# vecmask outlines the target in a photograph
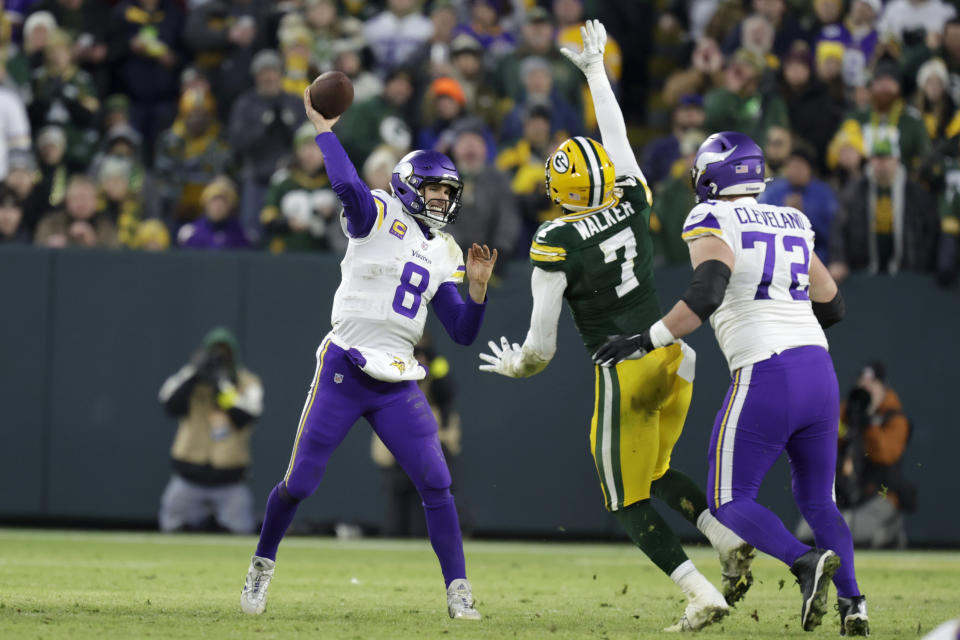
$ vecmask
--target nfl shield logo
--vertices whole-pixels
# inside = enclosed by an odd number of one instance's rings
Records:
[[[343,379],[343,375],[340,373],[335,373],[333,379],[336,384],[338,384],[342,383]]]

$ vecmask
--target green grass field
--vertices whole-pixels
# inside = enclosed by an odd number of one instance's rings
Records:
[[[266,614],[254,618],[239,611],[238,597],[255,539],[250,537],[10,530],[0,530],[0,639],[67,638],[338,638],[652,638],[679,617],[683,608],[680,592],[635,549],[626,544],[467,542],[468,571],[484,620],[455,622],[446,617],[444,592],[436,560],[426,541],[336,540],[325,538],[291,538],[283,542]],[[869,599],[873,638],[917,638],[960,611],[960,554],[953,552],[863,552],[857,556],[861,587]],[[755,561],[756,583],[740,606],[719,626],[702,631],[701,635],[751,639],[837,637],[837,617],[831,616],[811,635],[798,630],[799,592],[785,568],[766,556]],[[696,565],[715,582],[720,571],[714,554],[702,546],[688,549]]]

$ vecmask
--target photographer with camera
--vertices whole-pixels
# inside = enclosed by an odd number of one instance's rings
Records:
[[[907,546],[903,512],[914,512],[916,505],[915,487],[903,477],[902,458],[911,435],[911,424],[904,414],[898,394],[886,384],[885,366],[879,361],[864,367],[841,412],[841,416],[836,495],[838,505],[852,532],[855,544],[878,548]]]
[[[259,378],[240,364],[236,339],[228,329],[219,326],[208,333],[201,348],[185,366],[165,381],[159,392],[159,399],[168,414],[179,419],[179,427],[171,449],[173,473],[162,497],[159,518],[160,528],[164,531],[202,530],[211,528],[238,533],[251,533],[255,530],[252,495],[244,480],[251,459],[250,440],[253,422],[261,415],[263,391]]]

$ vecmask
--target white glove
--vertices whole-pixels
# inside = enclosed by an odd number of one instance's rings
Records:
[[[578,52],[565,47],[561,48],[561,53],[577,66],[585,75],[604,71],[603,62],[603,55],[607,39],[605,27],[599,20],[587,20],[580,30],[583,46],[583,52]]]
[[[522,356],[520,344],[515,343],[511,344],[506,337],[501,337],[501,346],[499,347],[492,341],[487,342],[493,355],[485,353],[479,353],[480,359],[487,363],[479,365],[479,370],[494,373],[513,378],[521,377]]]

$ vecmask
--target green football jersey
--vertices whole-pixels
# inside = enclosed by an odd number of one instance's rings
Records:
[[[563,271],[568,279],[564,294],[583,342],[590,353],[594,352],[612,335],[636,335],[648,328],[662,316],[652,270],[653,250],[649,225],[651,198],[648,186],[634,178],[619,178],[617,184],[624,192],[618,203],[597,211],[567,215],[545,223],[537,231],[530,250],[531,261],[536,267],[551,271]]]

